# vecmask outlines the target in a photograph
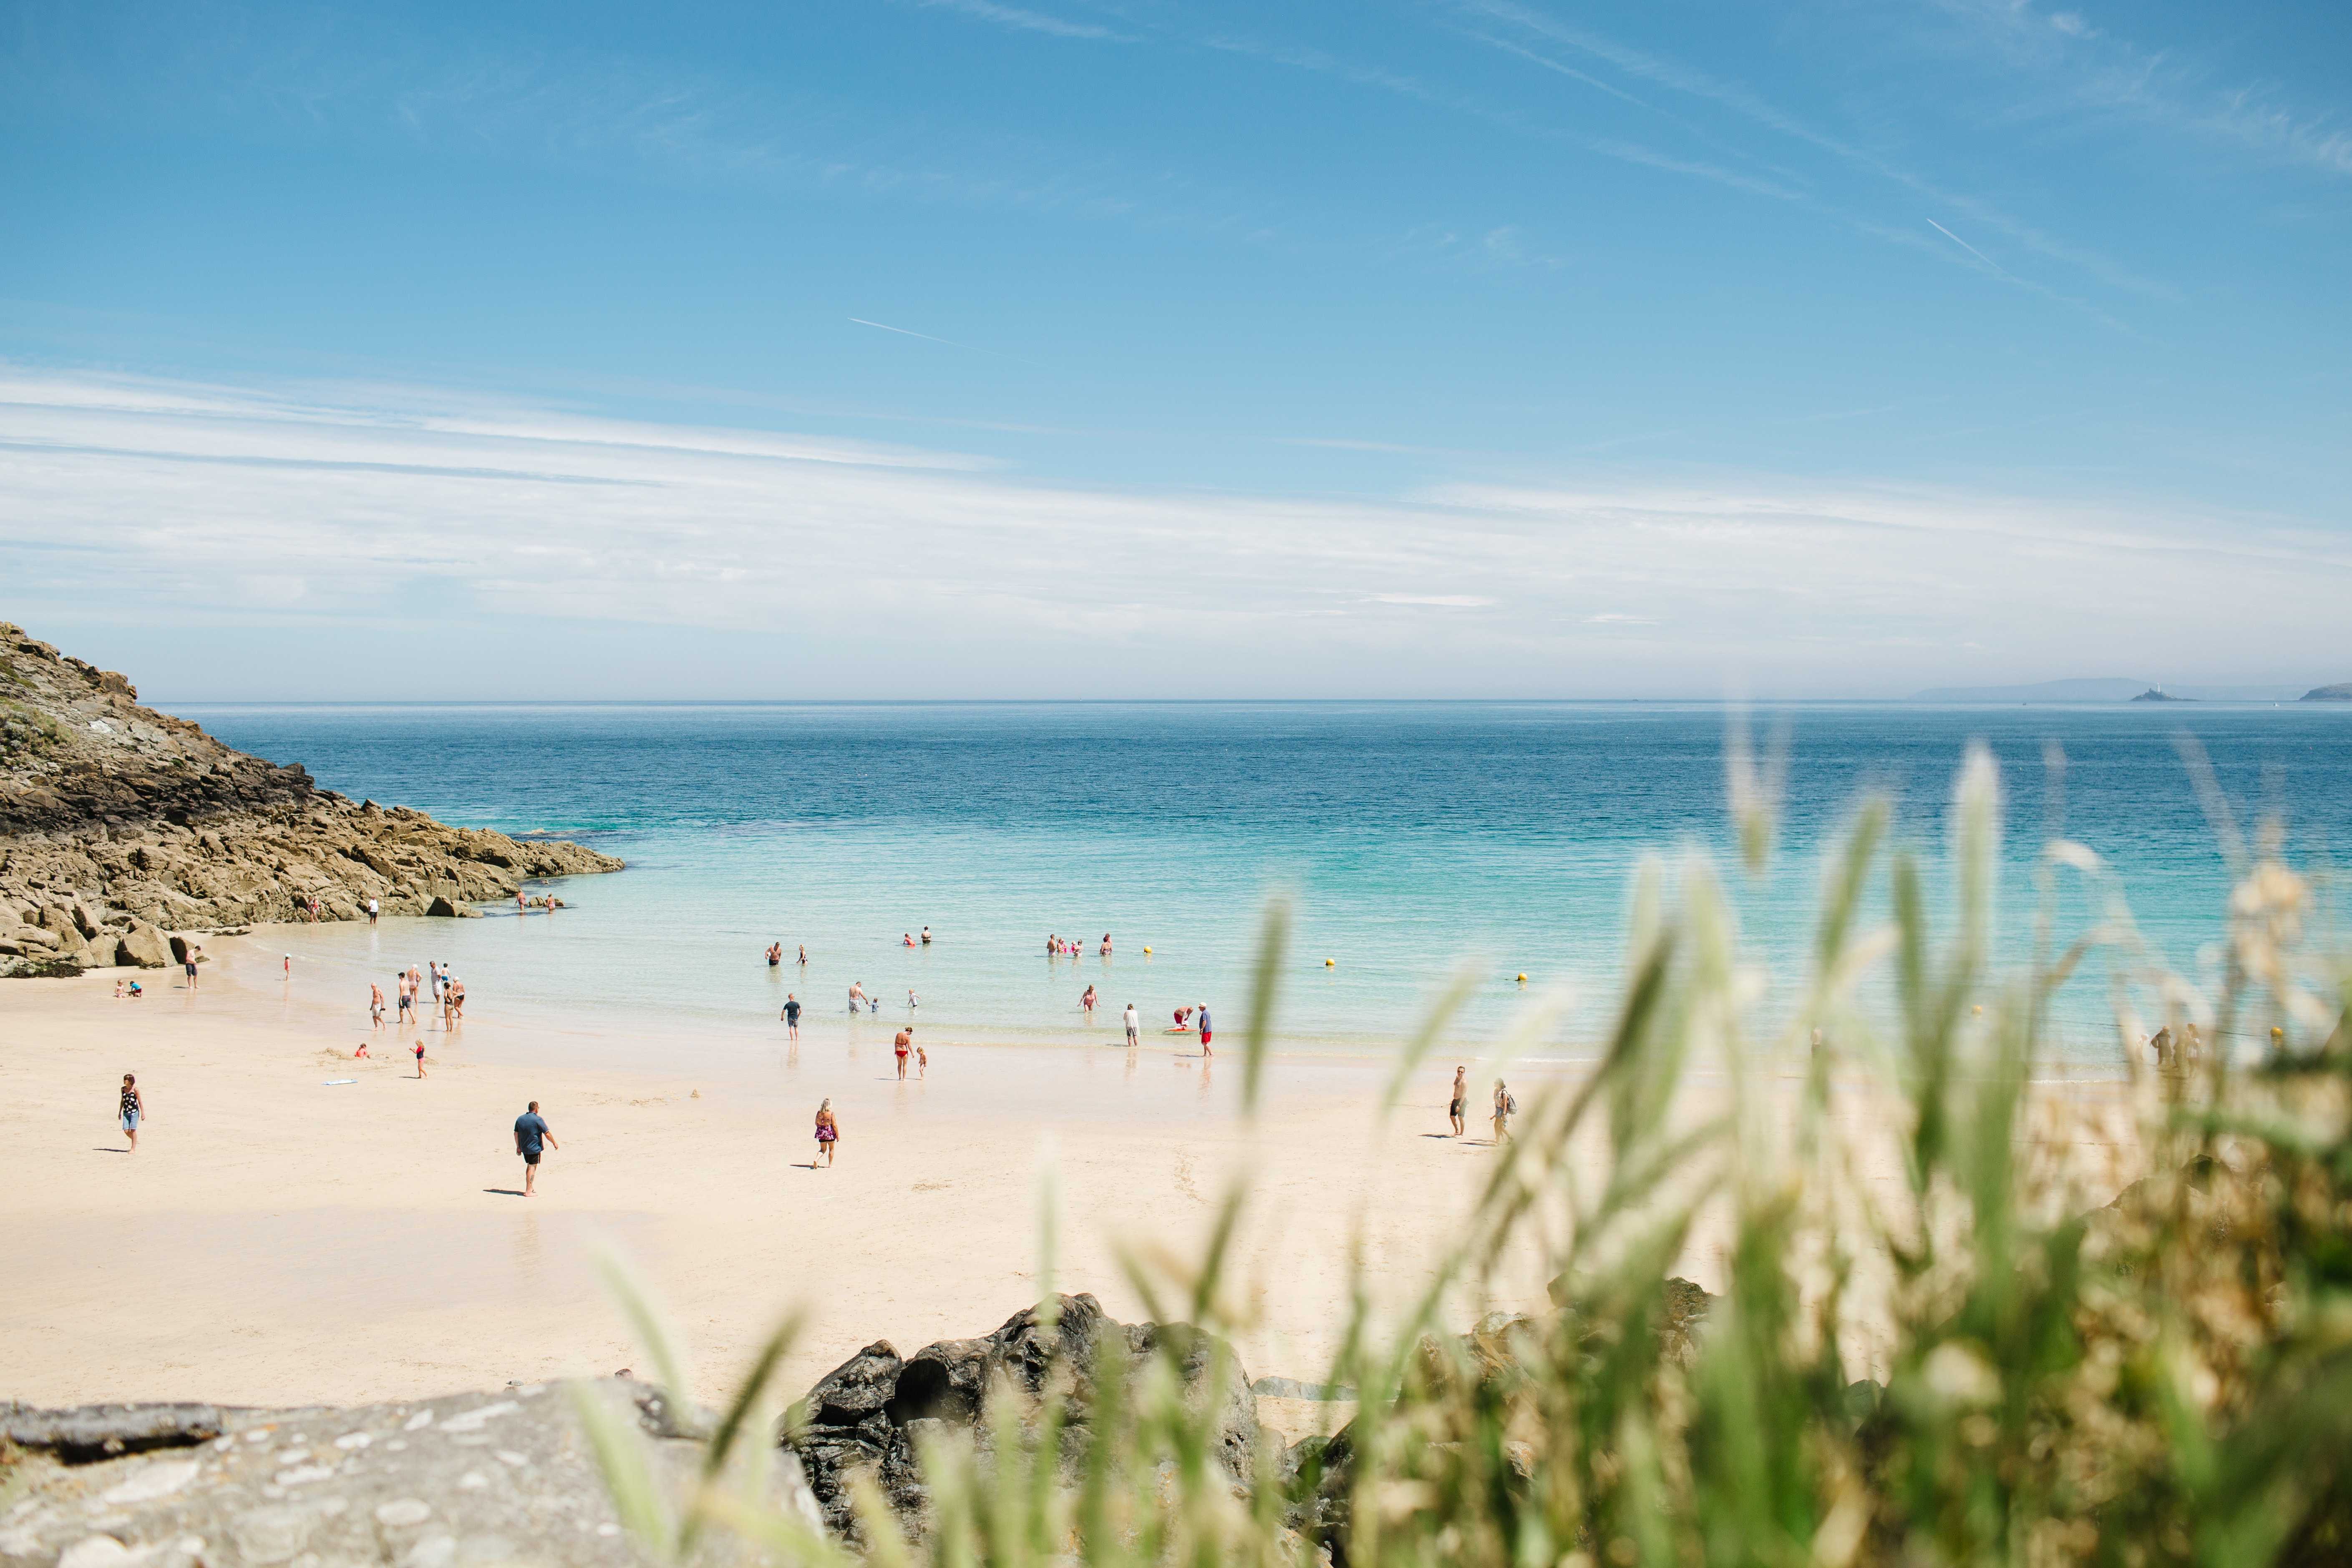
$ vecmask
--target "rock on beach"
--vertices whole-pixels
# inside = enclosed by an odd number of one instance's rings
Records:
[[[58,1412],[0,1405],[0,1426],[16,1450],[1,1476],[10,1505],[0,1516],[0,1568],[265,1568],[288,1563],[381,1563],[395,1568],[483,1568],[513,1563],[637,1568],[645,1560],[622,1531],[567,1389],[556,1384],[352,1409],[240,1410],[198,1405],[115,1405]],[[612,1378],[577,1386],[638,1425],[659,1468],[681,1492],[705,1454],[698,1437],[680,1435],[650,1384]],[[790,1456],[771,1471],[769,1504],[815,1523],[816,1505]],[[699,1561],[726,1565],[739,1559],[730,1541],[716,1537]]]
[[[131,683],[0,623],[0,974],[58,973],[122,965],[156,969],[184,959],[178,935],[302,917],[314,900],[323,920],[363,920],[371,898],[384,914],[467,916],[483,902],[511,900],[526,880],[622,869],[623,861],[566,841],[519,840],[494,831],[450,826],[407,807],[387,807],[320,789],[299,765],[281,766],[226,747],[192,722],[138,705]]]

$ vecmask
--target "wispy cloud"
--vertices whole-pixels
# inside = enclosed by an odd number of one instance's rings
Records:
[[[2174,630],[2146,605],[2193,602],[2234,634],[2230,658],[2287,667],[2340,643],[2341,605],[2352,587],[2352,548],[2332,533],[2268,520],[2168,512],[2129,495],[2102,504],[1757,476],[1697,484],[1461,483],[1372,500],[1061,485],[1022,478],[969,454],[859,446],[781,432],[650,425],[482,399],[226,387],[0,368],[0,566],[20,620],[50,605],[116,614],[396,622],[422,605],[436,637],[462,637],[465,615],[593,642],[596,626],[698,627],[697,635],[789,636],[832,683],[802,691],[1018,694],[1038,690],[1034,671],[1080,665],[1124,692],[1717,691],[1727,668],[1782,688],[1862,694],[1937,683],[1967,642],[1988,643],[2022,673],[2168,656]],[[1384,615],[1305,616],[1304,601],[1424,611],[1406,648]],[[1678,627],[1671,645],[1618,635],[1648,622]]]
[[[1712,104],[1999,229],[2016,242],[2050,259],[2084,270],[2105,283],[2154,298],[2176,300],[2179,292],[2170,285],[2145,279],[2085,247],[2058,238],[1979,197],[1949,190],[1860,144],[1820,129],[1738,82],[1727,80],[1672,58],[1637,48],[1515,0],[1451,0],[1461,10],[1586,55],[1632,77]],[[1758,192],[1797,200],[1799,194],[1771,181],[1751,184]],[[1888,237],[1885,226],[1864,219],[1848,221],[1856,231]],[[1474,35],[1496,47],[1512,48],[1508,41],[1483,34]],[[1726,172],[1704,164],[1710,177],[1726,178]],[[2009,273],[1996,268],[2007,281],[2021,281]]]
[[[2213,64],[2178,46],[2143,47],[2107,28],[2095,27],[2076,11],[2040,11],[2028,0],[1938,0],[1939,9],[1960,24],[1968,36],[2056,89],[2057,98],[2027,107],[2042,115],[2079,110],[2129,114],[2151,125],[2249,151],[2271,160],[2336,177],[2352,176],[2352,132],[2340,105],[2318,111],[2288,103],[2273,85],[2216,82]]]
[[[995,3],[995,0],[916,0],[923,7],[950,10],[1004,27],[1072,39],[1124,41],[1127,37],[1097,25],[1068,21],[1037,12]]]

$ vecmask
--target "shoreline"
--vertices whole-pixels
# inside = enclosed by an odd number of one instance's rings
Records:
[[[369,1402],[608,1372],[644,1361],[594,1275],[604,1247],[629,1258],[695,1353],[698,1396],[715,1400],[787,1306],[806,1304],[812,1328],[785,1364],[782,1386],[793,1395],[863,1345],[886,1338],[902,1349],[986,1331],[1044,1292],[1037,1268],[1040,1167],[1052,1165],[1059,1195],[1057,1289],[1091,1291],[1127,1321],[1150,1315],[1123,1274],[1122,1253],[1194,1257],[1228,1181],[1246,1171],[1252,1199],[1238,1253],[1251,1328],[1237,1339],[1250,1375],[1321,1383],[1346,1307],[1356,1254],[1376,1301],[1393,1306],[1422,1288],[1432,1252],[1488,1171],[1483,1118],[1465,1141],[1437,1136],[1453,1056],[1433,1057],[1384,1126],[1374,1114],[1389,1065],[1378,1058],[1275,1052],[1255,1122],[1237,1116],[1238,1047],[1205,1064],[1152,1036],[1136,1051],[934,1042],[929,1081],[896,1081],[886,1042],[804,1041],[801,1050],[665,1052],[671,1037],[587,1030],[554,1040],[488,1011],[450,1037],[427,1030],[428,1078],[417,1083],[390,1026],[378,1036],[305,985],[253,977],[282,945],[267,927],[213,947],[194,995],[175,971],[137,971],[149,994],[117,1004],[109,973],[0,984],[0,1121],[17,1156],[0,1204],[0,1247],[20,1261],[22,1285],[0,1304],[0,1332],[21,1349],[9,1396],[48,1405],[174,1397],[256,1405]],[[559,1142],[527,1203],[509,1128],[527,1100],[539,1099]],[[123,1155],[111,1098],[121,1071],[136,1070],[151,1105],[138,1155]],[[837,1167],[812,1171],[808,1121],[830,1096],[845,1128]],[[1544,1280],[1505,1278],[1492,1302],[1459,1302],[1458,1314],[1544,1305]],[[2121,1100],[2117,1081],[2053,1079],[2051,1099],[2086,1105]],[[1507,1069],[1521,1098],[1583,1069],[1521,1061]],[[1712,1290],[1721,1277],[1700,1235],[1679,1270]],[[1307,1404],[1288,1417],[1301,1430],[1337,1408]]]

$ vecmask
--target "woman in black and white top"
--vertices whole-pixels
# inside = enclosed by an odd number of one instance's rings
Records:
[[[135,1075],[127,1072],[123,1077],[119,1103],[119,1123],[128,1138],[131,1152],[136,1153],[138,1129],[144,1117],[143,1101],[135,1081]]]

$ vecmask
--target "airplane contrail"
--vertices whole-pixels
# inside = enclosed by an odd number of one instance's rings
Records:
[[[1998,264],[1934,219],[1928,217],[1927,222],[1940,233],[1997,272],[2005,272]]]
[[[966,349],[974,352],[986,352],[966,344],[861,318],[847,318],[852,322],[943,344]]]

